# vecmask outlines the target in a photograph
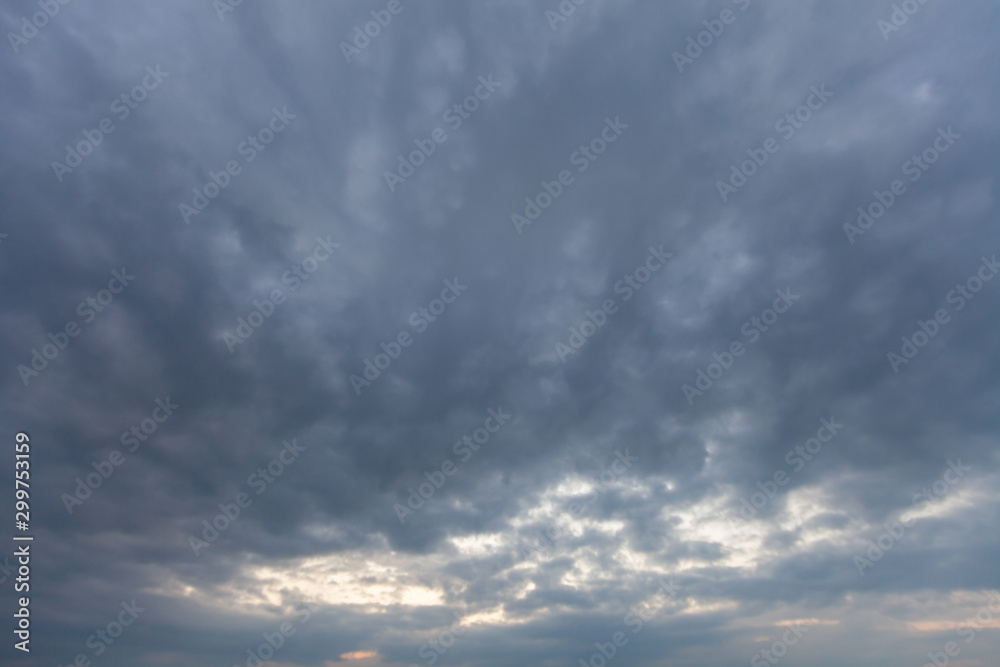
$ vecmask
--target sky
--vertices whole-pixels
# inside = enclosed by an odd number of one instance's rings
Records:
[[[11,0],[0,3],[0,421],[3,443],[0,516],[12,539],[0,551],[3,665],[199,667],[625,666],[992,667],[1000,654],[1000,348],[998,344],[1000,171],[1000,7],[995,2],[755,0],[657,2],[574,0],[296,2]]]

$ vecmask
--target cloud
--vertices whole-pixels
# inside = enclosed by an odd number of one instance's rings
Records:
[[[368,5],[239,4],[220,15],[212,3],[66,4],[0,64],[1,191],[0,422],[31,437],[32,659],[69,665],[79,654],[108,665],[239,665],[285,622],[295,623],[273,660],[306,667],[357,659],[374,665],[445,664],[580,664],[609,642],[629,664],[733,665],[785,641],[789,663],[915,665],[956,638],[960,623],[987,607],[999,571],[996,314],[1000,285],[978,273],[997,253],[997,8],[984,1],[923,6],[884,39],[893,6],[860,2],[532,3],[427,4],[402,0]],[[135,598],[147,611],[98,657],[87,639]],[[906,190],[853,240],[844,231],[897,181]],[[4,33],[20,34],[42,4],[17,3],[0,11]],[[999,649],[989,632],[975,632],[960,659],[985,661]],[[962,137],[915,173],[942,128]],[[342,47],[374,21],[368,43],[348,60]],[[0,649],[4,664],[34,664],[9,644]],[[14,609],[13,572],[0,571],[0,589]],[[489,409],[512,417],[484,439]],[[181,407],[160,423],[153,407],[167,398]],[[935,484],[958,462],[967,468],[959,483]],[[69,173],[52,168],[73,150],[83,158]],[[126,271],[135,278],[111,296],[111,274]],[[784,638],[790,622],[809,629],[794,646]],[[678,71],[690,37],[703,51]],[[449,282],[469,286],[446,305],[442,291]],[[136,105],[125,119],[112,107],[124,95]],[[661,601],[656,587],[676,581],[677,596]],[[413,502],[425,501],[403,522],[395,508]],[[189,539],[217,534],[196,556]],[[156,68],[169,73],[153,88],[142,83]],[[823,420],[844,425],[826,441]]]

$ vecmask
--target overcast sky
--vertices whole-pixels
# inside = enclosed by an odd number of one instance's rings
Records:
[[[301,666],[698,666],[917,667],[929,663],[990,667],[1000,653],[1000,346],[998,342],[1000,215],[1000,8],[994,2],[757,0],[654,2],[575,0],[297,2],[8,0],[0,4],[0,281],[0,417],[4,441],[1,516],[14,535],[14,434],[31,436],[31,652],[14,649],[16,557],[3,548],[1,662],[12,665]]]

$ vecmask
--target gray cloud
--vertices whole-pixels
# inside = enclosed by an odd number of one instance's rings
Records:
[[[66,4],[15,51],[9,36],[2,66],[0,258],[3,425],[31,434],[32,654],[0,647],[6,665],[70,664],[81,652],[95,664],[238,665],[306,601],[317,609],[275,653],[274,664],[316,666],[356,660],[361,664],[580,665],[622,630],[615,660],[644,665],[745,663],[774,646],[795,622],[808,629],[783,659],[789,664],[919,665],[954,640],[969,664],[997,653],[993,619],[967,643],[955,630],[989,604],[998,572],[996,320],[1000,282],[968,283],[997,252],[996,8],[987,3],[921,4],[896,31],[886,31],[893,3],[693,2],[680,6],[564,1],[565,22],[546,17],[560,2],[438,5],[403,1],[350,63],[341,48],[391,4],[243,3],[220,15],[212,2]],[[100,655],[86,642],[133,600],[146,610]],[[845,229],[898,178],[906,191],[852,243]],[[520,233],[511,220],[564,171],[573,179]],[[124,458],[70,514],[63,499],[118,450]],[[788,457],[832,417],[844,427],[800,468]],[[385,177],[439,129],[446,138],[391,190]],[[718,187],[771,139],[779,146],[723,201]],[[563,361],[557,350],[610,298],[617,308]],[[935,142],[940,127],[961,136],[916,178],[906,165]],[[903,365],[890,360],[940,309],[949,317]],[[67,174],[52,167],[92,136],[106,117],[115,127]],[[16,1],[0,11],[4,33],[18,34],[42,5]],[[780,123],[822,85],[833,94],[790,134]],[[482,427],[491,408],[513,416],[476,449],[455,444]],[[638,288],[618,288],[644,264],[652,246],[672,256]],[[180,206],[193,204],[233,161],[226,183],[186,225]],[[629,126],[592,159],[583,157],[610,117]],[[261,473],[293,439],[304,450],[261,488]],[[262,149],[249,149],[275,111],[295,115]],[[455,111],[488,77],[499,85],[455,126]],[[141,425],[166,396],[181,406],[150,433]],[[122,267],[136,278],[105,305],[99,293]],[[217,538],[195,556],[188,540],[220,515]],[[422,484],[434,494],[401,523],[396,511]],[[467,631],[442,653],[431,647],[458,615]],[[959,460],[969,471],[939,495],[933,485]],[[366,359],[384,366],[359,394],[350,375],[364,377]],[[436,315],[446,280],[469,286]],[[148,66],[169,73],[137,101]],[[777,289],[800,297],[771,322]],[[734,518],[755,493],[768,496],[748,521]],[[17,595],[10,577],[0,582],[5,608],[14,613]],[[602,481],[626,447],[635,464]],[[703,50],[678,72],[690,36]],[[124,94],[137,105],[125,118],[111,105]],[[224,514],[240,492],[249,500],[234,519]],[[313,265],[318,238],[338,247]],[[670,600],[656,592],[669,579],[678,587]],[[908,516],[902,535],[879,538]],[[402,331],[412,342],[390,356]]]

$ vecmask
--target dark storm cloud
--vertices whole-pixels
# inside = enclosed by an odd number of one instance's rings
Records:
[[[210,665],[239,663],[305,599],[320,608],[273,657],[280,664],[321,665],[351,651],[378,650],[380,664],[427,663],[418,650],[460,616],[468,629],[439,659],[445,664],[578,664],[621,629],[629,638],[618,659],[641,664],[719,665],[748,660],[798,619],[811,628],[788,659],[821,666],[864,654],[890,666],[915,664],[948,640],[949,626],[915,635],[909,622],[960,618],[996,580],[997,283],[987,282],[970,298],[956,296],[996,253],[996,9],[984,2],[921,5],[898,30],[883,34],[892,3],[693,2],[679,7],[588,1],[558,21],[559,3],[402,3],[385,24],[388,4],[242,3],[219,15],[214,3],[66,5],[2,64],[2,276],[3,424],[33,436],[34,650],[49,664],[68,664],[79,652],[105,664]],[[145,611],[101,657],[85,642],[133,598]],[[950,319],[896,369],[888,357],[943,308]],[[844,427],[800,468],[789,456],[831,418]],[[860,235],[844,231],[897,180],[906,188]],[[77,306],[108,287],[114,270],[136,276],[90,319]],[[53,168],[107,119],[115,126],[69,173]],[[481,427],[492,409],[512,415],[478,450],[455,444]],[[23,1],[0,11],[4,31],[18,31],[39,5]],[[117,448],[125,459],[96,489],[78,488]],[[912,168],[940,131],[960,135],[933,163]],[[381,16],[384,23],[349,62],[342,45]],[[150,434],[141,426],[168,395],[179,407]],[[81,328],[51,360],[41,350],[72,321]],[[959,459],[969,472],[939,495],[933,484]],[[434,493],[401,522],[397,512],[422,485]],[[577,347],[572,337],[599,309],[608,317]],[[386,363],[360,392],[352,381],[382,354]],[[467,286],[430,321],[448,281]],[[750,520],[732,518],[755,493],[767,497]],[[660,248],[671,257],[641,282],[647,256]],[[902,535],[878,538],[908,511],[918,513]],[[645,602],[654,610],[638,632],[627,615]],[[625,471],[602,478],[626,448],[636,460]],[[962,655],[987,655],[996,642],[981,638]],[[670,578],[677,597],[658,602],[657,587]],[[871,544],[890,546],[859,572]],[[12,664],[36,664],[4,644]],[[168,73],[153,86],[147,66]]]

